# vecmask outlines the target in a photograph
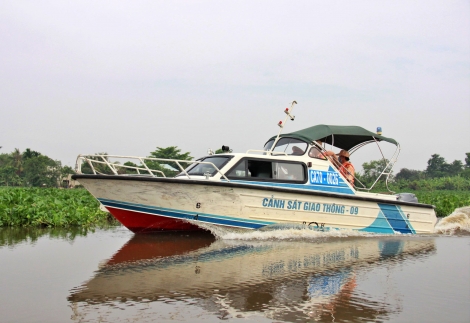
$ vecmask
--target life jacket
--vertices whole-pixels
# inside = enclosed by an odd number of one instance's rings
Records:
[[[340,169],[339,169],[341,174],[352,184],[354,184],[354,176],[355,170],[353,165],[348,161],[347,161],[341,165]]]

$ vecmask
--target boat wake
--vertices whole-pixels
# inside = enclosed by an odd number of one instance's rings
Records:
[[[286,240],[290,241],[297,240],[316,240],[326,238],[337,238],[360,237],[376,237],[378,234],[367,232],[348,230],[334,230],[322,232],[323,231],[316,231],[308,229],[272,229],[274,230],[243,232],[245,233],[231,232],[219,237],[224,240]]]
[[[452,235],[470,235],[470,206],[465,206],[467,207],[458,208],[452,213],[446,217],[443,218],[436,224],[434,232],[439,234]]]
[[[193,223],[206,230],[210,231],[217,238],[223,240],[242,240],[249,241],[256,240],[260,241],[279,240],[295,241],[298,240],[315,240],[325,238],[338,238],[359,237],[396,236],[396,234],[388,235],[345,229],[324,231],[314,230],[307,228],[300,227],[282,228],[274,226],[271,228],[264,228],[261,230],[246,231],[248,230],[239,230],[231,228],[226,228],[205,223],[198,222],[189,220],[191,221],[187,221]]]

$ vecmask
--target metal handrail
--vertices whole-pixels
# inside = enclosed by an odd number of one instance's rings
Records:
[[[250,149],[246,151],[246,154],[250,154],[254,152],[257,152],[262,153],[268,155],[281,155],[290,156],[287,153],[283,152],[271,151],[255,149]]]
[[[193,164],[204,164],[211,165],[225,180],[230,181],[220,170],[216,165],[211,162],[187,160],[185,160],[144,157],[133,156],[113,155],[84,155],[80,154],[77,158],[75,168],[76,174],[82,174],[81,168],[84,161],[88,164],[95,175],[98,173],[103,175],[107,175],[95,169],[94,164],[99,164],[106,165],[111,170],[114,175],[119,175],[117,168],[131,169],[136,170],[139,175],[144,175],[140,172],[142,171],[153,177],[160,177],[155,175],[154,173],[161,174],[163,178],[167,176],[162,171],[149,168],[145,161],[157,161],[172,162],[176,163],[179,169],[190,179],[190,176],[180,163]],[[109,158],[117,158],[131,160],[138,160],[143,167],[135,166],[131,166],[109,161]],[[94,159],[99,157],[101,160]]]
[[[396,147],[397,147],[394,153],[390,159],[388,161],[386,165],[374,182],[369,188],[366,188],[364,184],[362,182],[363,188],[357,187],[356,188],[360,190],[370,191],[378,182],[383,175],[386,175],[385,182],[386,189],[391,193],[396,193],[388,187],[389,180],[392,173],[393,166],[394,166],[398,159],[398,157],[401,151],[401,148],[399,143],[397,143]],[[376,141],[375,137],[373,142],[375,141],[382,155],[383,159],[383,160],[387,161],[379,145],[377,139]]]

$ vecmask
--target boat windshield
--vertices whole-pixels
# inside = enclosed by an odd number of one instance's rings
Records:
[[[209,172],[212,176],[218,172],[211,164],[198,164],[194,163],[189,166],[185,171],[190,175],[204,175]],[[198,161],[209,162],[213,164],[220,170],[229,160],[231,156],[210,156],[212,157],[207,157],[196,160]],[[183,172],[177,175],[178,176],[185,175]]]
[[[303,155],[308,147],[307,143],[298,139],[285,137],[278,140],[273,151],[274,152],[286,153],[288,155]],[[269,151],[274,143],[274,140],[270,140],[265,144],[264,150]]]

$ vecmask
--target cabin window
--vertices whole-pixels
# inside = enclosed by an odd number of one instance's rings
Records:
[[[286,138],[280,138],[272,152],[284,153],[288,155],[303,155],[306,151],[308,147],[307,143],[298,139],[284,137]],[[266,151],[270,150],[275,140],[270,140],[272,141],[267,142],[264,148]]]
[[[251,177],[264,178],[273,178],[272,166],[272,162],[271,161],[249,160],[247,162],[248,169],[248,173],[249,173]]]
[[[241,162],[237,164],[233,169],[228,172],[226,176],[229,177],[248,177],[247,173],[246,164],[246,160],[242,160]]]
[[[191,164],[185,171],[190,175],[204,175],[210,172],[211,176],[216,175],[217,171],[211,164]],[[208,157],[199,159],[198,161],[201,161],[213,163],[219,170],[232,158],[226,155],[225,157],[219,156],[215,156],[213,157]],[[177,175],[180,176],[185,175],[183,172]]]
[[[273,178],[283,180],[291,180],[295,181],[304,180],[305,176],[304,168],[302,164],[294,163],[273,162],[274,169]]]
[[[310,148],[308,153],[309,157],[314,158],[321,159],[325,160],[326,158],[326,157],[320,149],[320,148],[314,146]]]
[[[295,162],[272,161],[256,159],[243,159],[233,167],[226,175],[229,178],[236,179],[269,181],[290,182],[298,182],[305,183],[307,178],[306,173],[306,168],[303,163]]]

